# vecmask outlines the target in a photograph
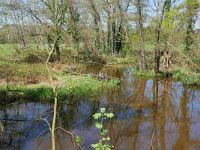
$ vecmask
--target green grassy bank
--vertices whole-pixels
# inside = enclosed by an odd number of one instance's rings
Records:
[[[13,47],[9,45],[0,45],[1,54],[0,57],[0,92],[5,92],[7,91],[11,93],[16,93],[16,96],[20,98],[36,99],[50,99],[53,97],[53,93],[50,81],[48,72],[44,62],[40,61],[38,57],[36,57],[37,53],[44,61],[46,58],[46,53],[37,51],[27,51],[20,54],[17,54]],[[89,75],[85,74],[84,70],[86,69],[86,65],[81,63],[73,62],[59,62],[55,61],[50,63],[49,66],[52,73],[55,84],[57,88],[59,99],[63,100],[65,98],[77,97],[86,96],[94,96],[100,94],[106,88],[112,88],[116,87],[119,81],[114,79],[110,80],[101,80],[96,77]],[[15,94],[10,94],[15,96]]]
[[[114,79],[107,81],[99,80],[91,76],[85,76],[81,75],[77,76],[71,75],[64,75],[61,77],[60,75],[60,82],[62,82],[63,83],[58,83],[58,85],[57,91],[59,100],[63,100],[67,98],[72,98],[76,97],[76,98],[84,96],[84,97],[88,97],[95,96],[102,93],[106,88],[110,89],[116,87],[119,82],[119,81]],[[7,91],[12,93],[16,93],[16,95],[11,95],[17,97],[21,99],[25,99],[24,98],[32,100],[48,100],[53,98],[53,91],[51,85],[50,85],[43,83],[38,83],[40,84],[22,85],[12,85],[6,86],[4,85],[0,86],[0,92]]]
[[[144,73],[140,73],[142,72],[138,69],[134,69],[133,74],[135,76],[144,76],[148,78],[165,78],[169,77],[173,79],[173,80],[180,81],[185,85],[190,86],[200,86],[200,73],[192,71],[189,69],[185,69],[181,68],[183,69],[176,69],[173,71],[169,73],[170,72],[162,72],[155,74],[153,70],[148,70]]]

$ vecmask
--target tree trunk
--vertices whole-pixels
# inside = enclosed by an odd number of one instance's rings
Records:
[[[116,50],[117,54],[119,54],[122,48],[122,23],[120,23],[120,25],[118,29],[116,40]]]
[[[94,23],[95,37],[95,45],[96,49],[98,49],[99,50],[101,45],[100,40],[100,26],[99,28],[100,24],[100,16],[98,11],[95,5],[93,0],[89,0],[92,10],[93,20],[94,18]]]
[[[164,37],[164,42],[165,46],[164,53],[164,59],[163,66],[166,66],[167,68],[171,66],[170,60],[169,57],[170,59],[170,54],[168,45],[169,35],[167,32]],[[165,13],[164,12],[165,19],[167,19],[168,21],[169,15],[168,13],[170,12],[171,4],[171,0],[166,0]],[[167,21],[167,27],[171,26],[170,25],[169,21],[168,23]]]
[[[197,0],[187,0],[186,2],[186,6],[188,17],[187,19],[189,20],[186,22],[187,28],[185,40],[185,47],[184,52],[187,54],[191,53],[191,47],[193,44],[192,33],[193,35],[193,27],[195,23],[196,20],[194,18],[197,12],[197,10],[196,10],[198,7]]]
[[[56,52],[57,60],[61,61],[60,60],[60,51],[59,44],[56,42],[54,51]]]
[[[161,30],[160,32],[161,28],[161,24],[159,23],[156,33],[156,45],[155,49],[154,64],[154,71],[155,73],[159,73],[160,69],[160,34]]]
[[[138,23],[140,38],[140,52],[141,56],[140,61],[140,68],[141,72],[144,72],[142,73],[146,72],[147,67],[146,66],[145,49],[144,33],[143,22],[142,9],[143,5],[142,7],[142,1],[140,0],[136,0],[137,14],[138,19]]]
[[[158,10],[157,13],[157,19],[158,23],[157,21],[156,35],[156,39],[155,50],[154,50],[155,52],[154,55],[155,53],[154,58],[154,71],[156,74],[159,73],[160,69],[160,56],[161,58],[160,46],[161,30],[163,19],[165,11],[165,9],[168,3],[166,3],[170,0],[165,0],[162,10],[162,12],[160,17],[159,19]]]
[[[75,5],[74,7],[73,0],[68,0],[68,6],[70,17],[70,27],[72,31],[72,39],[75,50],[79,50],[79,38],[80,38],[79,36],[78,25],[80,17],[80,15],[77,8],[76,7]]]
[[[108,31],[107,36],[107,46],[108,52],[112,53],[111,52],[111,48],[112,50],[111,45],[111,19],[110,12],[108,12],[108,16],[107,25],[107,31],[108,29],[107,33]]]

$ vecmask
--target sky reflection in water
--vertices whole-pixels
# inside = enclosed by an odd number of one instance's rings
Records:
[[[140,77],[134,77],[130,74],[132,70],[128,67],[126,69],[119,67],[105,66],[103,67],[89,68],[87,72],[103,76],[113,76],[121,79],[120,87],[116,90],[107,90],[105,89],[101,96],[89,99],[67,100],[59,104],[58,122],[66,129],[70,130],[75,134],[81,136],[81,144],[86,150],[91,149],[90,144],[98,142],[98,131],[94,126],[94,122],[91,116],[95,113],[102,107],[106,107],[109,112],[113,112],[115,114],[115,118],[105,123],[106,128],[108,129],[111,140],[111,145],[115,146],[115,150],[146,150],[150,149],[161,150],[196,150],[200,149],[200,89],[190,89],[183,86],[181,82],[173,82],[171,79],[159,80],[154,79],[150,80]],[[51,149],[51,135],[48,131],[38,138],[33,139],[48,129],[48,125],[44,121],[33,119],[34,116],[43,115],[50,123],[52,116],[52,105],[47,103],[38,103],[30,102],[28,103],[15,103],[11,105],[4,105],[0,106],[0,121],[6,130],[0,133],[0,145],[2,149],[42,150]],[[78,149],[74,147],[70,136],[60,130],[56,130],[57,137],[56,139],[57,149],[62,150],[67,149],[72,150]]]

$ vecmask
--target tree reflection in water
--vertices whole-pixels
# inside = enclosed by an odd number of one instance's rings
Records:
[[[121,79],[120,87],[116,90],[109,90],[105,89],[101,96],[88,99],[83,98],[79,99],[68,100],[59,103],[58,112],[58,125],[66,129],[72,130],[74,134],[80,135],[81,139],[81,144],[86,150],[91,149],[90,145],[97,142],[99,138],[97,129],[94,126],[92,115],[97,112],[101,107],[105,107],[109,112],[113,112],[116,116],[113,120],[105,122],[105,125],[109,132],[109,135],[111,139],[111,145],[114,145],[116,150],[142,150],[146,149],[163,150],[181,150],[200,149],[200,99],[200,89],[190,89],[185,87],[179,82],[174,82],[170,79],[156,79],[150,80],[140,77],[133,77],[129,68],[125,69],[110,67],[102,67],[97,69],[93,68],[89,71],[96,75],[111,76],[117,77]],[[18,149],[39,150],[50,149],[51,145],[51,137],[49,131],[36,139],[33,139],[43,132],[49,127],[44,122],[35,120],[31,117],[41,115],[52,117],[52,105],[47,103],[33,102],[23,102],[19,103],[1,105],[0,114],[1,123],[5,130],[0,132],[1,149]],[[56,135],[56,145],[59,150],[63,150],[67,148],[72,150],[75,149],[70,136],[60,130],[57,130]],[[50,123],[53,120],[49,119]]]

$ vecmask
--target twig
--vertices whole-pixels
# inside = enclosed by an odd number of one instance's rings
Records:
[[[36,117],[32,117],[37,120],[42,120],[46,122],[48,126],[50,131],[52,131],[51,127],[47,119],[43,118]]]
[[[75,142],[73,137],[74,137],[72,133],[69,131],[68,131],[61,127],[57,127],[55,130],[55,131],[59,129],[60,129],[67,133],[71,135],[74,146],[75,146]]]
[[[74,135],[69,131],[68,131],[61,127],[58,127],[54,130],[57,131],[55,130],[60,129],[65,132],[71,135],[72,141],[75,147],[76,145],[82,150],[84,149],[79,145],[81,144],[76,144],[76,142],[74,140]]]
[[[39,135],[37,136],[33,139],[34,141],[41,136],[48,131],[50,130],[48,129],[46,130]]]
[[[152,132],[150,144],[149,142],[149,146],[150,145],[149,149],[153,149],[153,145],[152,144],[154,135],[155,129],[155,127],[154,127]]]

